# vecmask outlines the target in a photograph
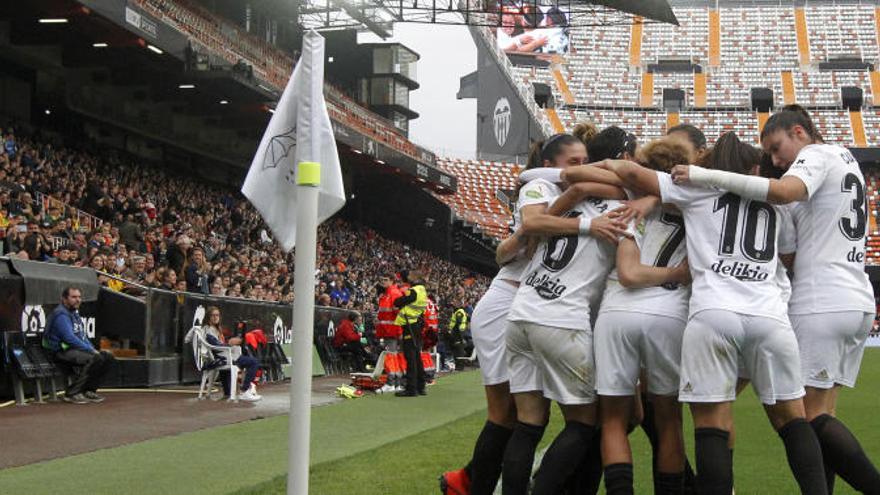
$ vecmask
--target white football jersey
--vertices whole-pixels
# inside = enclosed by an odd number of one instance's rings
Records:
[[[834,145],[814,144],[804,147],[785,175],[799,178],[806,185],[809,199],[793,204],[792,214],[797,232],[797,255],[795,261],[790,308],[790,314],[807,314],[855,310],[873,313],[876,309],[872,287],[864,269],[868,218],[865,181],[856,160],[847,149]]]
[[[688,304],[690,296],[690,288],[679,284],[631,289],[624,287],[619,283],[616,270],[609,275],[600,311],[623,311],[666,316],[676,318],[686,319],[688,314]],[[634,239],[640,250],[640,262],[644,265],[658,267],[674,267],[681,263],[687,255],[684,221],[680,213],[657,208],[635,229]]]
[[[796,230],[793,221],[792,211],[794,206],[790,204],[788,205],[777,205],[777,210],[779,214],[779,223],[778,250],[779,254],[789,254],[796,253],[797,249],[797,245]],[[780,262],[777,266],[777,283],[779,286],[784,304],[787,309],[791,296],[792,290],[789,275],[784,264]]]
[[[786,310],[777,280],[779,216],[778,208],[765,202],[744,199],[737,195],[712,188],[703,188],[687,185],[681,186],[674,184],[669,174],[657,172],[662,201],[676,206],[683,212],[689,265],[693,280],[689,311],[690,317],[705,309],[720,309],[750,315],[787,319]]]
[[[532,205],[545,203],[549,206],[562,192],[557,185],[543,179],[536,179],[523,185],[520,189],[513,215],[512,232],[516,231],[522,224],[521,213],[522,208]],[[496,279],[516,281],[520,280],[522,272],[528,264],[529,260],[525,255],[526,248],[522,247],[518,253],[515,259],[500,268]]]
[[[591,302],[599,299],[605,280],[614,264],[615,247],[611,243],[588,235],[554,236],[542,242],[523,273],[508,319],[576,330],[590,329]],[[622,205],[621,201],[589,198],[564,215],[570,218],[584,216],[595,218]]]

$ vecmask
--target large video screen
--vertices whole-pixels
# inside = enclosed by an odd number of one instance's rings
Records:
[[[498,46],[507,53],[560,54],[568,52],[570,43],[569,32],[570,13],[564,11],[555,5],[541,5],[534,2],[515,0],[501,0],[499,7],[500,21],[496,33]]]

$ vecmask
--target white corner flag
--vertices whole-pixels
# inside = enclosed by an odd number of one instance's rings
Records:
[[[293,339],[290,393],[288,474],[287,495],[307,495],[309,482],[311,381],[313,339],[315,267],[316,263],[317,225],[331,216],[344,205],[345,199],[337,150],[323,95],[324,38],[312,30],[303,36],[303,54],[298,62],[264,134],[241,191],[259,211],[286,252],[298,244],[294,269]]]
[[[321,223],[338,211],[346,202],[336,144],[323,93],[324,55],[324,38],[313,30],[304,34],[302,55],[296,65],[260,143],[241,191],[258,210],[285,251],[289,252],[296,244],[297,164],[304,162],[315,162],[321,165],[321,182],[319,195],[317,223]]]

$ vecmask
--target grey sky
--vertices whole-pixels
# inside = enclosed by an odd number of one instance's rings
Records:
[[[418,69],[419,89],[410,94],[410,107],[421,115],[410,124],[410,139],[442,156],[473,158],[476,146],[476,99],[457,100],[455,96],[459,87],[459,78],[475,70],[477,62],[476,48],[468,29],[462,26],[445,26],[425,24],[395,24],[394,37],[386,41],[400,42],[420,54]],[[362,34],[358,39],[362,42],[383,41],[375,36]]]

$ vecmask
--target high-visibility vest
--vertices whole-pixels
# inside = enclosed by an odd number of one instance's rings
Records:
[[[397,309],[392,302],[403,294],[397,286],[391,285],[386,289],[385,293],[380,296],[378,304],[377,323],[375,330],[377,338],[399,338],[402,333],[401,326],[394,324],[398,313]]]
[[[398,325],[403,325],[415,323],[418,319],[423,316],[427,306],[427,293],[425,288],[422,284],[417,284],[410,288],[407,294],[411,291],[415,291],[416,297],[415,301],[401,308],[394,323]]]
[[[459,307],[453,314],[450,320],[449,325],[449,329],[461,332],[467,330],[468,322],[468,316],[465,310]],[[456,328],[456,320],[458,318],[458,325]]]

